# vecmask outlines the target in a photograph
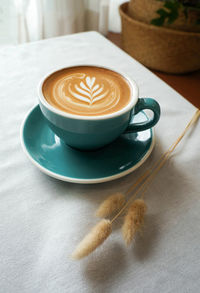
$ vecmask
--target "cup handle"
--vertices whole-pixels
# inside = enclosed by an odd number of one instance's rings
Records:
[[[160,107],[159,105],[154,99],[150,98],[140,98],[137,103],[135,107],[133,115],[134,115],[141,111],[145,109],[150,109],[153,113],[153,117],[150,119],[146,121],[137,123],[130,123],[126,130],[125,129],[124,133],[129,133],[143,131],[148,129],[152,127],[159,121],[160,115]]]

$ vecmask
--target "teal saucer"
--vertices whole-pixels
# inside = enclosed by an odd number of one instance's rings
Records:
[[[94,151],[80,151],[72,148],[64,144],[52,131],[47,125],[38,105],[29,112],[24,121],[21,130],[21,141],[23,149],[31,161],[42,171],[48,175],[61,180],[77,183],[97,183],[104,182],[116,179],[126,175],[136,169],[144,163],[152,151],[154,144],[154,135],[152,129],[136,133],[122,135],[111,144],[101,149]],[[143,112],[141,112],[134,117],[134,122],[139,122],[147,120],[147,115]]]

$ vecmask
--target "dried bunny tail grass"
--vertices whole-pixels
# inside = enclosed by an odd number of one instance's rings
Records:
[[[104,200],[95,213],[97,217],[101,218],[105,218],[113,214],[113,212],[115,212],[119,210],[125,203],[125,198],[124,194],[118,192],[110,196],[105,200]]]
[[[123,237],[127,245],[131,245],[130,244],[134,237],[137,231],[141,230],[142,227],[144,223],[144,216],[147,209],[147,207],[143,199],[137,199],[131,204],[124,219],[124,223],[122,227],[122,231]]]
[[[72,254],[72,258],[77,259],[77,260],[82,258],[88,255],[92,252],[106,240],[111,233],[112,231],[112,225],[110,221],[105,219],[103,219],[92,228],[92,229],[83,239],[78,245]]]

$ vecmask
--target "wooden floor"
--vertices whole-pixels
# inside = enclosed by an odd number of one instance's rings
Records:
[[[178,92],[189,101],[198,108],[200,109],[200,71],[197,71],[193,73],[181,75],[177,75],[169,74],[164,73],[153,70],[151,70],[151,71],[163,80]],[[121,36],[120,34],[112,33],[109,32],[107,38],[121,48]]]

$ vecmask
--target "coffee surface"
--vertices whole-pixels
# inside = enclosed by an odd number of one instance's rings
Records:
[[[96,116],[114,113],[125,107],[130,101],[131,93],[131,89],[128,81],[118,73],[104,68],[88,66],[77,66],[79,67],[74,67],[63,69],[52,74],[44,81],[42,88],[43,94],[48,103],[54,107],[67,113],[85,116]]]

